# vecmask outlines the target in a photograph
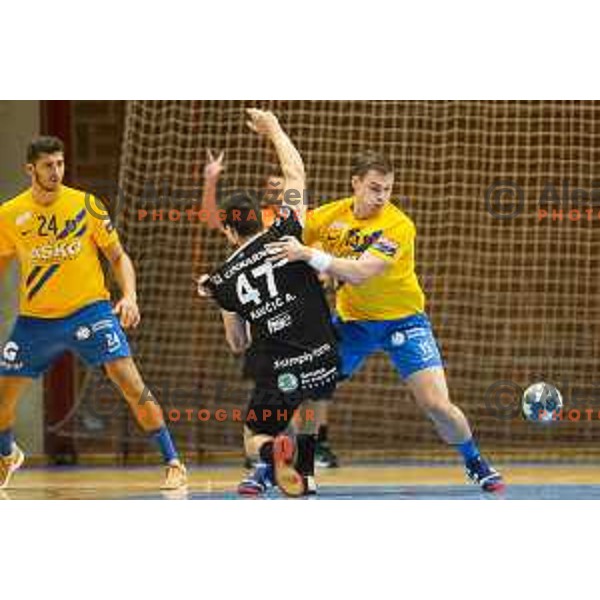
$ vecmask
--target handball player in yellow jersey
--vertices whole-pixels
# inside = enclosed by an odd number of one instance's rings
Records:
[[[394,178],[392,167],[384,157],[369,152],[355,158],[352,167],[353,196],[318,207],[307,220],[303,237],[304,245],[294,238],[288,238],[272,244],[273,260],[305,261],[318,271],[333,277],[343,283],[336,296],[337,314],[335,322],[339,334],[343,377],[350,377],[370,354],[380,350],[388,354],[400,376],[407,384],[419,406],[433,422],[443,440],[457,448],[464,460],[468,477],[486,491],[500,491],[504,486],[501,475],[482,458],[465,415],[449,398],[442,358],[425,310],[425,299],[415,272],[415,226],[408,216],[390,202]],[[319,242],[321,250],[309,247]]]
[[[31,180],[31,187],[12,199],[0,205],[0,276],[14,258],[20,265],[19,315],[9,339],[0,346],[0,488],[6,488],[13,472],[21,466],[24,456],[14,439],[13,430],[18,400],[32,379],[41,376],[64,351],[72,351],[91,366],[103,366],[108,376],[120,390],[140,426],[157,443],[166,465],[166,479],[161,489],[174,490],[186,487],[186,472],[167,429],[160,406],[147,390],[131,355],[124,329],[137,326],[141,320],[136,295],[136,279],[133,264],[123,248],[108,215],[104,218],[95,210],[88,210],[90,196],[83,192],[64,186],[64,151],[61,139],[45,136],[33,140],[28,147],[26,168]],[[99,251],[106,257],[123,295],[113,309],[98,255]]]

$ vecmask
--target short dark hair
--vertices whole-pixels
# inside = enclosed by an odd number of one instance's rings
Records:
[[[34,164],[42,154],[52,154],[58,152],[64,153],[64,144],[59,138],[52,136],[40,136],[35,138],[28,144],[26,158],[28,163]]]
[[[364,177],[369,171],[374,170],[384,175],[386,175],[393,172],[393,168],[390,162],[382,155],[370,150],[356,155],[352,159],[351,167],[352,171],[352,176]]]
[[[246,192],[234,192],[224,203],[222,208],[225,212],[225,217],[223,221],[223,226],[229,226],[238,233],[241,237],[249,237],[263,230],[263,225],[261,211],[255,198]]]

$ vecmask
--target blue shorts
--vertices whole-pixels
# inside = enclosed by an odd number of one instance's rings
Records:
[[[71,351],[81,358],[90,366],[98,366],[116,359],[130,356],[130,350],[126,336],[108,301],[100,301],[89,305],[64,318],[48,319],[23,316],[18,317],[9,339],[0,349],[0,376],[7,376],[36,378],[42,374],[66,351]]]
[[[336,316],[333,321],[339,337],[339,349],[342,365],[342,378],[349,378],[368,356],[379,350],[387,353],[401,377],[405,379],[421,370],[443,366],[443,360],[429,321],[425,314],[417,314],[402,319],[382,321],[342,321]]]

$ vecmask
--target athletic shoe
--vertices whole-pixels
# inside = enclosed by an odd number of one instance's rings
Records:
[[[339,463],[338,458],[327,443],[323,443],[317,442],[315,453],[315,466],[322,468],[339,468]]]
[[[482,458],[479,456],[467,462],[466,467],[466,473],[468,478],[475,484],[480,486],[484,492],[499,492],[505,490],[505,485],[501,475]]]
[[[260,496],[266,493],[273,485],[273,467],[263,462],[258,462],[252,472],[246,475],[246,477],[242,480],[238,486],[238,494],[245,496]]]
[[[12,454],[6,457],[0,456],[0,489],[4,489],[8,487],[9,482],[13,473],[21,467],[24,461],[24,455],[21,449],[17,445],[16,443],[13,443],[13,450]]]
[[[165,481],[160,489],[166,491],[181,490],[186,488],[188,483],[187,476],[187,472],[185,466],[178,460],[174,460],[166,466],[166,474]]]
[[[317,485],[314,476],[303,476],[304,488],[304,496],[313,496],[317,495]]]
[[[299,497],[305,495],[305,489],[304,480],[301,474],[295,469],[295,445],[293,439],[289,436],[283,434],[276,437],[274,441],[273,448],[274,474],[277,485],[284,494],[291,497]]]

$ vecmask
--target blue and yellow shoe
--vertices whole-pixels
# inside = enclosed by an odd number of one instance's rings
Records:
[[[472,459],[466,463],[466,473],[468,478],[475,484],[480,486],[483,491],[488,492],[501,492],[505,490],[505,484],[499,472],[492,467],[480,456]]]
[[[248,474],[240,483],[238,486],[238,494],[245,496],[252,496],[254,497],[263,495],[274,485],[273,476],[273,467],[263,462],[258,462],[253,471]]]

